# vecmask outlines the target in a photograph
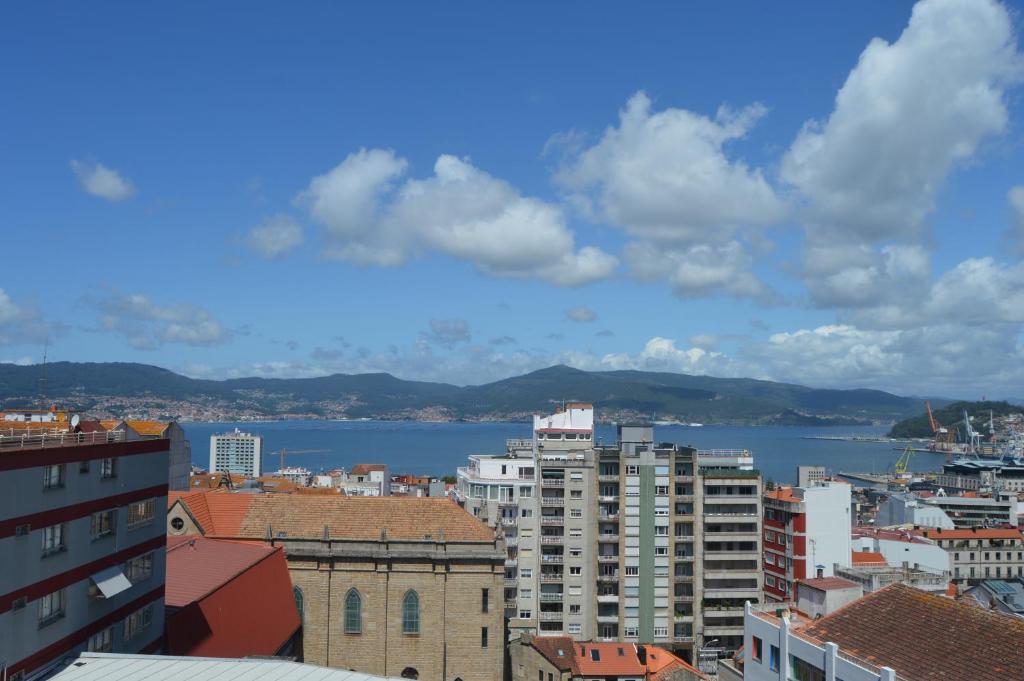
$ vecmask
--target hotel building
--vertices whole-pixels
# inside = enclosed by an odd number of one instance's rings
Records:
[[[262,459],[263,439],[262,435],[245,433],[236,428],[234,432],[212,435],[210,439],[210,465],[209,469],[211,473],[220,473],[224,472],[243,475],[247,477],[256,478],[262,476]]]

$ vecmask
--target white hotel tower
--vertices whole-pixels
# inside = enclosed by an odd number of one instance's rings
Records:
[[[210,441],[210,473],[225,472],[244,475],[249,477],[256,478],[262,474],[262,461],[263,435],[245,433],[236,428],[234,432],[212,435]]]

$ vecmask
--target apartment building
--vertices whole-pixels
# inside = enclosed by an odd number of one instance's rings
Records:
[[[0,436],[0,636],[0,677],[12,681],[42,677],[84,650],[127,653],[158,651],[163,636],[166,532],[163,517],[167,497],[169,440],[165,438],[127,440],[123,432],[108,432],[98,423],[74,419],[30,422],[16,434]]]
[[[796,597],[795,581],[816,577],[831,577],[835,565],[850,566],[852,546],[851,535],[851,487],[847,482],[819,481],[806,487],[781,487],[764,493],[764,591],[767,598],[780,602],[791,601]]]
[[[977,584],[986,579],[1010,578],[1024,576],[1024,534],[1017,528],[989,528],[973,527],[969,529],[937,529],[924,531],[922,536],[933,541],[950,555],[952,566],[952,580],[960,589]]]
[[[209,469],[211,473],[222,473],[239,474],[251,478],[259,478],[262,474],[262,461],[263,439],[262,435],[246,433],[235,428],[234,432],[212,435],[210,439],[210,465]]]
[[[649,425],[620,425],[616,444],[594,444],[592,406],[573,403],[554,415],[534,418],[534,438],[508,441],[506,456],[471,456],[468,467],[460,469],[458,499],[471,513],[504,530],[510,545],[506,574],[506,611],[516,613],[509,627],[541,636],[569,635],[577,640],[620,641],[657,644],[676,649],[691,660],[693,649],[711,641],[733,650],[742,641],[742,608],[745,600],[760,601],[761,479],[749,450],[701,451],[669,444],[655,444],[653,430]]]

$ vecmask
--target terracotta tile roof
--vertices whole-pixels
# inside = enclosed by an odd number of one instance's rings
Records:
[[[852,535],[855,538],[864,537],[913,543],[929,543],[924,537],[924,531],[917,529],[897,529],[866,527],[861,526],[853,528]]]
[[[88,433],[95,432],[106,432],[108,429],[104,427],[101,421],[95,420],[86,420],[82,419],[77,428],[78,432]]]
[[[124,421],[113,419],[104,419],[100,421],[105,430],[113,430]]]
[[[201,599],[230,581],[238,575],[282,548],[258,543],[245,543],[217,540],[199,536],[172,536],[167,538],[167,569],[165,595],[166,604],[173,607],[182,607]]]
[[[683,660],[666,650],[656,646],[643,646],[646,660],[641,663],[637,644],[622,642],[578,642],[567,636],[538,636],[531,639],[530,644],[553,665],[561,671],[570,672],[573,677],[645,677],[650,681],[663,681],[683,668],[700,678],[707,678]]]
[[[852,551],[852,566],[858,566],[881,565],[887,565],[887,562],[882,553],[870,551]]]
[[[187,509],[206,536],[237,536],[255,497],[263,495],[211,491],[200,491],[178,492],[173,502],[169,495],[168,503],[172,505],[176,501],[180,501]]]
[[[387,466],[383,464],[363,464],[361,463],[353,465],[351,472],[352,475],[365,475],[372,471],[378,471],[382,472],[386,470]]]
[[[949,679],[970,679],[974,681],[1001,681],[1020,677],[1024,664],[1024,619],[975,608],[942,596],[936,596],[906,585],[894,584],[864,597],[824,617],[798,629],[798,634],[838,644],[842,652],[858,657],[878,666],[890,666],[902,678],[912,681],[935,681]]]
[[[158,421],[150,420],[129,420],[125,423],[134,430],[141,435],[148,436],[161,436],[167,428],[169,424]]]
[[[923,533],[927,538],[936,540],[945,539],[1024,539],[1024,536],[1019,529],[1011,528],[979,528],[977,529],[940,529],[928,530]]]
[[[645,666],[640,663],[633,644],[625,643],[577,643],[575,647],[576,657],[575,663],[584,677],[611,676],[643,676],[646,671]]]
[[[208,496],[207,500],[216,536],[261,539],[266,536],[269,526],[277,536],[321,539],[326,525],[332,538],[378,540],[383,529],[390,539],[422,540],[426,535],[436,539],[443,533],[446,540],[493,542],[495,531],[448,499],[423,497],[359,497],[281,494],[225,494]]]
[[[824,591],[853,588],[861,588],[860,585],[852,581],[839,577],[822,577],[803,580],[800,581],[801,584],[805,584],[819,590]]]
[[[670,678],[679,670],[685,670],[700,679],[707,679],[708,677],[684,660],[664,649],[656,646],[646,646],[646,668],[648,681],[665,681]]]
[[[581,674],[576,666],[574,650],[575,642],[570,636],[542,636],[531,639],[531,645],[539,652],[553,665],[561,671],[568,671],[577,676]]]
[[[793,487],[780,487],[764,493],[764,497],[767,498],[786,502],[799,503],[804,500],[793,495]]]

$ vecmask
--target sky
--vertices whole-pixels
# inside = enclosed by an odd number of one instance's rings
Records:
[[[773,379],[823,387],[872,387],[904,394],[976,398],[1024,396],[1024,176],[1022,7],[990,0],[872,0],[852,3],[522,3],[23,3],[5,8],[0,27],[0,362],[81,361],[143,361],[196,377],[298,376],[384,371],[408,379],[480,384],[559,363],[592,370],[634,369]]]

